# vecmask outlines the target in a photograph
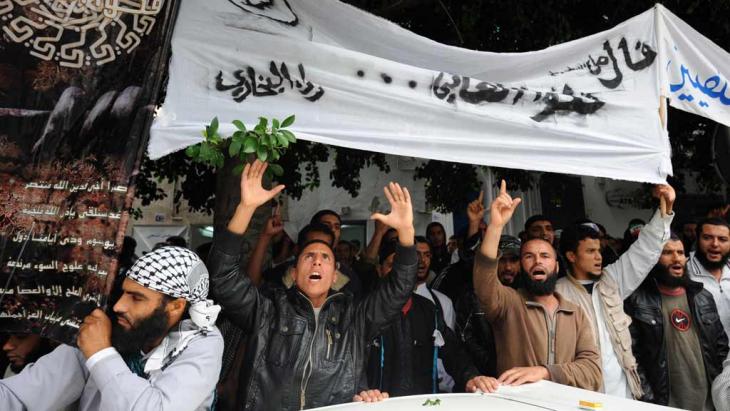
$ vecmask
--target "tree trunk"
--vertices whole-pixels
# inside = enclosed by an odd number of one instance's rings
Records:
[[[226,158],[223,168],[219,169],[217,173],[214,215],[214,233],[219,233],[226,229],[227,225],[234,213],[236,208],[240,201],[240,175],[234,175],[233,168],[241,162],[235,158]],[[265,206],[261,206],[255,213],[244,236],[244,241],[241,248],[239,264],[244,270],[248,263],[248,258],[267,219],[270,214],[269,208]],[[266,186],[271,183],[265,179],[263,184]]]

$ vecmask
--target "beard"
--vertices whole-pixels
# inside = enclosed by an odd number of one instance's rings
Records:
[[[116,321],[113,322],[111,339],[113,347],[124,357],[139,353],[145,346],[149,346],[168,332],[168,316],[162,303],[148,317],[141,320],[129,329],[125,329]]]
[[[723,255],[721,259],[717,262],[709,261],[706,254],[698,247],[695,254],[698,260],[705,269],[709,271],[723,268],[730,258],[730,254]]]
[[[656,264],[652,269],[649,274],[650,277],[655,279],[658,284],[669,288],[686,287],[688,284],[689,279],[685,270],[681,277],[676,277],[670,273],[668,267],[661,264]]]
[[[544,281],[540,281],[532,279],[529,274],[523,271],[522,274],[522,284],[528,293],[534,296],[544,296],[552,294],[555,290],[556,285],[558,278],[557,272],[550,274]]]

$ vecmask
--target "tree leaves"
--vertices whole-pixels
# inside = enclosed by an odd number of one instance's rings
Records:
[[[284,129],[294,123],[295,116],[291,115],[282,122],[275,118],[270,120],[264,117],[259,117],[258,122],[252,130],[248,130],[242,120],[234,120],[232,123],[236,130],[229,139],[225,139],[219,134],[220,122],[216,116],[202,133],[205,140],[197,145],[188,147],[185,151],[186,156],[194,161],[209,165],[215,168],[223,167],[226,151],[230,158],[239,158],[245,161],[250,154],[254,154],[261,161],[278,161],[284,152],[297,140],[292,132]],[[281,177],[284,173],[283,167],[275,164],[270,164],[270,173]],[[234,173],[238,174],[242,171],[243,167],[234,167]],[[267,128],[271,123],[271,129]]]
[[[285,128],[290,126],[294,123],[295,119],[295,115],[292,115],[288,117],[281,123],[281,128]]]

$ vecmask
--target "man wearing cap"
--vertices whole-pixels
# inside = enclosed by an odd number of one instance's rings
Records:
[[[516,237],[509,235],[501,235],[499,243],[499,251],[502,253],[498,263],[498,276],[501,283],[516,289],[519,283],[520,263],[520,255],[521,241]]]
[[[383,394],[373,391],[358,392],[362,388],[367,345],[385,326],[396,318],[415,287],[418,261],[414,244],[413,212],[408,190],[392,182],[384,190],[392,211],[387,215],[376,213],[371,217],[397,230],[399,244],[396,251],[391,275],[359,303],[351,293],[332,290],[337,277],[331,242],[314,239],[300,244],[293,276],[294,286],[287,289],[273,288],[268,291],[258,289],[239,267],[239,255],[244,234],[256,208],[270,200],[283,189],[282,184],[268,191],[262,187],[262,178],[267,165],[258,160],[245,166],[241,179],[241,201],[225,231],[216,234],[209,259],[212,276],[212,288],[228,319],[241,328],[248,337],[241,376],[245,390],[241,395],[243,403],[240,408],[248,410],[296,410],[353,401],[382,400]]]
[[[215,386],[220,372],[223,340],[214,324],[220,308],[208,300],[208,273],[202,261],[192,251],[179,247],[167,246],[148,253],[133,264],[123,283],[123,294],[113,308],[117,320],[113,323],[102,310],[96,309],[83,321],[77,340],[78,349],[63,344],[15,376],[0,381],[0,409],[5,411],[62,409],[78,400],[80,411],[151,410],[207,410],[213,407]]]

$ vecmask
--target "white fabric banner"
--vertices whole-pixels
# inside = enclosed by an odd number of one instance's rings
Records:
[[[730,76],[730,54],[702,35],[664,7],[656,6],[660,17],[658,30],[662,41],[659,47],[662,52],[662,65],[665,69],[662,94],[670,98],[670,103],[673,107],[709,118],[730,127],[730,90],[727,89]]]
[[[577,174],[659,183],[672,173],[668,138],[659,118],[660,83],[666,74],[660,70],[655,9],[650,10],[604,32],[539,51],[522,53],[495,53],[474,51],[439,44],[382,19],[335,0],[274,0],[262,4],[243,0],[183,0],[173,38],[173,51],[166,99],[151,130],[149,156],[155,159],[201,141],[201,130],[216,115],[222,123],[221,132],[229,136],[234,130],[230,122],[238,118],[253,127],[261,116],[282,119],[294,113],[298,117],[292,129],[299,138],[327,144],[400,155],[484,165]]]

